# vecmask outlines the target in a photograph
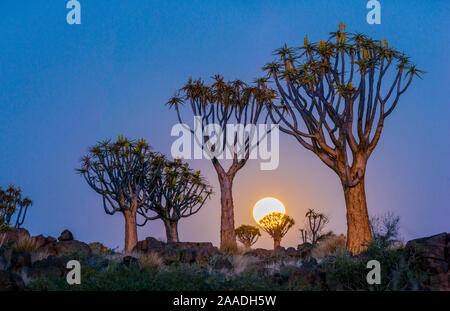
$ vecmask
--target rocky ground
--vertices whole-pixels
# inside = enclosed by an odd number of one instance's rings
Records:
[[[0,235],[0,291],[37,289],[31,285],[37,281],[48,279],[65,280],[67,261],[81,257],[93,274],[103,269],[107,269],[114,260],[126,268],[142,265],[146,258],[151,258],[153,265],[168,267],[176,266],[186,270],[195,265],[209,277],[218,271],[227,279],[218,288],[233,289],[231,279],[247,271],[260,276],[267,282],[267,289],[296,289],[344,290],[349,288],[341,284],[341,279],[347,277],[342,271],[335,271],[329,269],[341,269],[339,256],[332,254],[318,260],[311,256],[312,245],[306,243],[298,246],[297,249],[280,247],[276,250],[257,249],[246,251],[242,251],[238,254],[225,254],[210,243],[195,243],[189,242],[165,243],[151,237],[139,242],[132,254],[124,255],[109,250],[99,243],[88,244],[75,240],[72,233],[66,229],[58,238],[40,236],[31,236],[26,229],[14,229]],[[437,290],[449,290],[450,234],[442,233],[434,236],[408,241],[404,247],[392,253],[401,252],[401,257],[392,257],[394,261],[415,258],[408,267],[427,276],[416,287],[400,287],[400,289]],[[364,273],[364,266],[368,255],[348,257],[350,263],[355,263],[354,270],[363,269],[356,277]],[[89,268],[89,262],[93,261],[97,263]],[[349,271],[349,278],[354,277]],[[333,279],[332,275],[339,275]]]

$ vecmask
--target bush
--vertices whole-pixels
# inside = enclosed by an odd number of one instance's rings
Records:
[[[374,241],[367,244],[367,249],[357,256],[352,256],[345,250],[338,250],[334,257],[326,258],[324,265],[327,275],[331,282],[340,285],[341,289],[348,290],[416,290],[420,289],[420,284],[426,279],[426,275],[420,272],[415,267],[419,259],[413,254],[408,254],[402,247],[394,247],[397,241],[399,218],[390,213],[385,216],[378,219],[377,223],[374,222],[372,226],[374,233]],[[381,271],[381,284],[377,285],[369,285],[366,280],[366,276],[369,271],[366,267],[368,261],[375,260],[380,261]]]
[[[346,237],[342,234],[340,235],[331,235],[324,239],[319,242],[315,246],[312,250],[311,254],[313,258],[319,259],[332,255],[337,251],[340,249],[345,249],[346,245]]]

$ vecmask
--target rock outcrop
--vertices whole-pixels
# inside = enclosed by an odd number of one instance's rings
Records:
[[[449,269],[450,263],[449,249],[450,245],[450,233],[442,233],[433,236],[411,240],[406,244],[405,249],[411,254],[415,254],[419,259],[418,269],[429,274],[429,278],[424,286],[425,289],[434,290],[450,290],[450,273]]]
[[[208,262],[210,257],[221,252],[209,242],[173,242],[165,243],[154,238],[149,237],[144,240],[138,242],[134,250],[135,251],[145,253],[155,253],[161,256],[167,264],[168,262],[179,261],[185,263],[201,262],[206,263]]]

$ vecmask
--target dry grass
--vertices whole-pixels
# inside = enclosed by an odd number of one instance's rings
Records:
[[[236,243],[232,243],[226,242],[222,245],[221,244],[220,251],[221,251],[226,254],[232,256],[232,255],[236,255],[239,253],[239,249]]]
[[[154,253],[150,253],[142,256],[139,258],[141,265],[144,270],[152,270],[152,269],[161,267],[163,265],[163,261],[162,257],[158,254]]]
[[[319,242],[320,243],[316,246],[315,246],[311,253],[312,257],[316,258],[317,259],[321,259],[325,257],[333,254],[339,249],[345,249],[346,245],[346,237],[342,234],[337,236],[335,235],[329,237],[323,241]]]
[[[146,254],[139,252],[134,252],[128,255],[124,254],[121,255],[122,258],[126,256],[131,256],[138,259],[139,261],[140,266],[145,270],[151,270],[155,268],[159,268],[159,267],[163,266],[163,259],[160,255],[156,253],[152,253]]]
[[[240,274],[246,270],[250,265],[255,263],[258,262],[258,259],[254,257],[250,256],[238,255],[236,255],[232,257],[233,268],[233,272],[236,274]]]
[[[14,243],[13,248],[13,252],[18,253],[32,253],[36,251],[37,249],[37,244],[35,240],[32,237],[24,235],[25,236],[22,236]]]
[[[232,256],[244,254],[246,252],[250,250],[251,249],[244,247],[246,246],[242,246],[232,243],[223,243],[225,244],[220,247],[220,251],[226,254],[227,255]]]

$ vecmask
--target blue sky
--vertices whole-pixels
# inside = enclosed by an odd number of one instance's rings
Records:
[[[32,234],[58,235],[65,228],[70,229],[79,240],[100,241],[111,247],[123,247],[123,220],[120,215],[108,216],[103,211],[100,199],[74,171],[89,146],[102,139],[123,135],[133,138],[143,137],[158,151],[168,153],[173,140],[169,131],[176,122],[175,114],[163,105],[190,76],[206,78],[219,73],[230,79],[252,80],[262,75],[261,67],[273,58],[272,51],[285,43],[292,46],[300,46],[306,33],[313,42],[326,37],[342,20],[350,31],[360,31],[378,39],[386,38],[393,47],[405,52],[427,73],[422,80],[417,80],[402,98],[398,108],[386,122],[382,138],[367,166],[366,183],[369,212],[374,215],[392,211],[401,216],[402,232],[405,239],[449,231],[449,135],[450,131],[448,90],[449,80],[449,3],[445,1],[381,1],[381,25],[366,24],[366,1],[147,1],[81,0],[82,25],[66,24],[66,1],[7,1],[0,2],[0,185],[17,184],[34,202],[25,224]],[[276,171],[263,172],[258,170],[259,162],[250,163],[237,175],[234,188],[236,224],[252,223],[251,207],[262,196],[275,196],[284,202],[289,213],[300,223],[306,210],[311,207],[325,212],[331,217],[330,229],[345,233],[345,204],[338,178],[312,154],[296,144],[293,138],[283,136],[281,142],[281,163]],[[219,199],[217,194],[197,215],[180,222],[180,239],[219,242]],[[218,192],[216,177],[209,162],[205,160],[190,163],[202,171]],[[149,235],[164,237],[163,227],[159,220],[139,230],[140,239]],[[281,244],[292,247],[299,242],[298,225]],[[266,235],[256,246],[271,247],[271,241]]]

